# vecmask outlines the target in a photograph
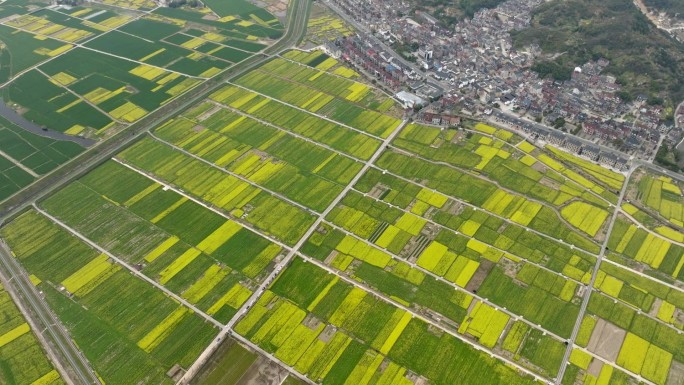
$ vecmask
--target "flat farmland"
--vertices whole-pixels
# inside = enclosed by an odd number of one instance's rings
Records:
[[[224,30],[227,36],[252,41],[263,39],[276,39],[283,35],[283,27],[278,20],[268,12],[243,0],[220,1],[216,0],[208,4],[208,8],[195,9],[189,8],[176,8],[160,7],[155,10],[154,14],[169,18],[195,23],[200,23]]]
[[[215,213],[193,201],[118,163],[110,161],[54,195],[41,205],[49,213],[103,249],[137,268],[143,273],[221,322],[227,322],[250,295],[271,262],[282,252],[282,248],[235,222]]]
[[[306,112],[273,99],[268,98],[251,91],[232,86],[227,86],[210,95],[210,99],[220,105],[238,112],[242,115],[252,117],[269,124],[292,132],[298,135],[322,144],[362,160],[367,160],[380,145],[379,139],[341,125],[333,121],[324,120]]]
[[[0,39],[4,44],[0,61],[0,83],[4,83],[12,78],[17,74],[58,54],[66,49],[71,49],[71,45],[49,38],[41,40],[31,33],[18,30],[4,25],[0,25]]]
[[[660,275],[666,282],[674,279],[683,280],[684,276],[682,269],[684,265],[684,247],[665,236],[641,226],[639,222],[635,222],[625,216],[620,215],[617,220],[609,244],[611,253],[616,259],[629,266],[637,264]]]
[[[2,89],[6,101],[26,118],[41,126],[71,135],[82,135],[98,138],[138,120],[228,67],[247,58],[264,48],[282,33],[282,26],[267,12],[255,7],[245,16],[253,21],[238,19],[212,20],[210,11],[197,13],[197,18],[185,17],[197,11],[183,9],[171,10],[172,16],[153,13],[136,13],[150,8],[142,2],[128,4],[134,11],[99,8],[96,3],[85,7],[40,9],[29,14],[27,8],[7,6],[7,12],[17,12],[0,24],[0,40],[7,42],[2,48],[10,54],[0,56],[0,81],[13,80]],[[110,3],[118,8],[123,4]],[[269,26],[260,25],[257,20]],[[244,29],[246,33],[235,32]]]
[[[124,161],[159,178],[166,183],[172,184],[235,218],[243,218],[245,222],[275,237],[288,245],[295,244],[314,220],[313,216],[305,210],[267,192],[255,185],[173,148],[166,144],[150,138],[145,138],[123,152],[118,156]]]
[[[155,127],[107,161],[42,200],[0,230],[0,234],[37,283],[102,378],[108,383],[171,383],[165,373],[176,364],[187,370],[203,349],[217,347],[218,326],[245,346],[220,348],[196,383],[241,383],[240,376],[269,359],[321,385],[392,384],[522,384],[551,381],[563,373],[562,384],[635,384],[640,378],[654,385],[674,384],[684,368],[684,292],[681,285],[684,255],[676,220],[681,188],[677,182],[657,175],[621,174],[547,145],[541,146],[503,129],[464,119],[457,127],[444,128],[402,120],[396,103],[338,60],[317,51],[290,50],[212,92],[206,98]],[[206,9],[159,9],[92,37],[85,43],[27,73],[67,82],[77,98],[93,92],[88,84],[113,84],[89,96],[111,121],[109,100],[144,106],[142,79],[161,71],[200,81],[207,68],[200,63],[234,63],[229,54],[250,55],[264,48],[269,31],[278,29],[245,2],[208,2]],[[87,75],[88,63],[67,70],[62,59],[95,49],[107,52],[99,55],[139,67],[122,67],[117,81],[100,72]],[[134,360],[141,360],[131,378],[124,378],[121,368]],[[92,8],[76,7],[77,18],[100,17]],[[49,20],[77,27],[52,15]],[[197,67],[184,67],[199,55]]]
[[[7,198],[31,183],[35,178],[23,168],[19,166],[16,162],[5,156],[0,155],[0,200]]]
[[[236,79],[234,83],[257,92],[283,101],[298,108],[328,117],[335,121],[383,139],[400,124],[400,119],[384,113],[387,105],[392,105],[387,96],[380,91],[362,83],[280,58],[275,58],[256,70]]]
[[[410,384],[422,376],[437,384],[465,383],[492,384],[504,383],[511,384],[531,383],[531,380],[511,369],[486,357],[449,335],[432,330],[422,321],[412,318],[410,314],[331,276],[321,269],[296,258],[291,266],[285,271],[236,327],[236,331],[316,382],[337,384],[374,382],[381,383]],[[419,350],[421,355],[411,354]]]
[[[84,148],[74,142],[55,140],[39,136],[28,132],[8,121],[0,119],[0,162],[1,166],[0,177],[0,200],[3,200],[16,193],[39,177],[51,171],[75,157],[84,151]]]
[[[76,143],[65,141],[57,141],[32,134],[4,119],[0,121],[0,149],[5,153],[25,166],[38,174],[44,174],[50,171],[81,153],[85,149]]]
[[[11,101],[29,109],[23,116],[39,124],[54,130],[76,135],[93,130],[97,133],[102,133],[116,124],[128,124],[136,121],[165,103],[200,83],[202,81],[162,69],[132,62],[78,48],[27,73],[10,84],[8,91]],[[38,99],[35,90],[41,90]]]
[[[197,376],[193,383],[197,384],[216,385],[234,385],[246,377],[250,369],[258,365],[256,362],[258,357],[257,354],[248,350],[232,339],[228,339],[222,343],[221,347],[214,359],[207,364],[202,373]]]
[[[659,218],[663,219],[666,225],[670,225],[675,229],[684,229],[684,195],[682,192],[682,183],[671,178],[652,174],[645,174],[638,179],[637,191],[637,197],[638,201],[643,208],[649,210]]]
[[[682,292],[669,288],[653,279],[641,277],[622,268],[603,263],[596,283],[600,290],[592,294],[587,314],[583,320],[577,340],[577,346],[570,358],[571,366],[566,377],[571,381],[586,373],[602,383],[631,383],[630,376],[639,376],[655,384],[663,384],[676,383],[676,378],[681,375],[681,367],[684,357],[682,346]]]
[[[187,367],[216,333],[216,329],[191,311],[144,282],[134,277],[104,255],[81,242],[66,231],[35,211],[28,211],[2,230],[2,235],[16,256],[32,275],[51,306],[99,375],[105,382],[120,384],[152,383],[169,384],[174,382],[165,373],[176,364]]]
[[[323,211],[361,169],[361,164],[350,158],[251,119],[221,108],[214,108],[202,114],[203,120],[179,118],[156,130],[155,135],[161,139],[181,148],[237,175],[241,176],[270,190],[282,194],[292,200],[319,212]]]
[[[16,2],[7,2],[1,6],[0,13],[6,18],[0,26],[0,39],[4,43],[2,51],[7,53],[0,61],[0,84],[12,78],[17,74],[42,62],[53,58],[74,48],[76,44],[86,41],[123,24],[131,20],[131,16],[108,11],[98,11],[90,8],[62,9],[39,9],[29,13],[28,3]]]
[[[3,383],[12,384],[29,384],[60,385],[65,383],[56,369],[47,357],[33,331],[21,313],[4,287],[0,286],[0,315],[2,320],[0,324],[0,357],[3,363],[3,369],[0,373],[0,379]]]

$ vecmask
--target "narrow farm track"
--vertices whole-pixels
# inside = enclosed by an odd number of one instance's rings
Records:
[[[684,243],[673,240],[648,228],[648,227],[642,225],[638,220],[628,213],[620,208],[619,212],[629,219],[632,222],[636,225],[641,227],[646,232],[651,234],[656,237],[678,246],[684,247]]]
[[[13,158],[8,154],[0,150],[0,155],[8,160],[22,170],[26,172],[35,178],[41,177],[32,170],[24,165],[19,161]]]
[[[590,281],[586,288],[580,310],[568,343],[566,351],[559,370],[555,380],[555,385],[560,385],[568,365],[570,356],[575,344],[580,327],[588,306],[591,295],[594,290],[594,286],[601,264],[606,253],[609,240],[620,210],[615,209],[612,215],[606,232],[606,236],[594,267]],[[617,202],[616,207],[620,207],[626,194],[632,173],[637,169],[634,165],[629,171],[626,177]]]

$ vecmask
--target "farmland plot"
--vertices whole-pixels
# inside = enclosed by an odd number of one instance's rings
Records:
[[[361,168],[360,164],[324,148],[289,135],[249,119],[242,119],[234,113],[222,110],[213,113],[208,119],[198,122],[201,128],[193,121],[182,119],[177,119],[155,131],[157,136],[235,174],[246,178],[255,183],[268,189],[282,194],[317,211],[323,211]]]
[[[278,127],[329,146],[334,149],[345,153],[357,158],[365,160],[369,159],[380,144],[379,140],[335,123],[321,119],[305,112],[271,99],[262,96],[250,91],[233,86],[228,86],[210,95],[211,99],[221,104],[274,125]]]
[[[30,326],[12,300],[8,292],[0,285],[0,316],[2,320],[0,324],[0,358],[3,363],[3,369],[0,373],[0,382],[11,384],[28,384],[59,385],[64,383],[60,375],[49,360]]]
[[[313,216],[305,211],[221,170],[206,164],[153,139],[146,138],[119,154],[120,158],[136,167],[149,172],[168,183],[173,184],[213,206],[226,212],[235,218],[239,218],[288,244],[294,244],[313,222]]]
[[[506,253],[547,267],[579,281],[588,282],[594,259],[585,253],[558,242],[554,239],[529,231],[513,221],[505,221],[506,217],[520,211],[521,203],[511,204],[512,199],[501,198],[503,206],[511,206],[503,210],[487,204],[483,206],[493,212],[501,212],[503,218],[494,216],[485,211],[466,206],[442,194],[376,170],[369,170],[354,187],[357,191],[378,199],[386,204],[374,203],[370,207],[380,207],[372,212],[394,213],[393,217],[384,218],[378,214],[370,216],[375,218],[371,225],[370,232],[380,236],[377,240],[371,239],[377,244],[397,254],[409,256],[409,250],[402,249],[408,241],[407,236],[395,230],[394,226],[417,237],[429,221],[462,234],[458,242],[446,239],[442,243],[462,244],[451,248],[462,250],[465,244],[475,251],[481,248],[480,254],[485,253],[495,262]],[[361,211],[367,211],[369,200],[349,195],[344,202],[359,202],[352,204],[345,204]],[[387,232],[375,233],[376,229],[383,230],[382,222],[387,222],[392,225],[387,228]],[[462,236],[473,238],[470,242]],[[398,214],[402,217],[394,222]],[[469,255],[476,258],[478,253]],[[443,231],[439,234],[449,234]]]
[[[637,197],[642,204],[653,211],[679,229],[684,228],[684,196],[682,192],[680,183],[664,176],[644,175],[638,182],[638,192]]]
[[[652,270],[659,274],[663,280],[668,281],[675,279],[684,280],[684,248],[672,242],[665,236],[647,231],[642,227],[623,216],[618,216],[611,235],[608,246],[612,255],[623,264],[632,265],[636,262],[645,268]]]
[[[487,358],[464,343],[445,333],[430,330],[424,322],[414,319],[407,313],[357,288],[352,288],[316,267],[297,259],[278,279],[236,327],[236,331],[315,381],[336,384],[365,384],[371,381],[410,384],[414,375],[423,376],[438,384],[451,384],[458,378],[459,383],[493,384],[503,382],[513,384],[528,383],[528,379],[493,359]],[[411,353],[417,351],[425,353],[417,356]],[[342,290],[336,288],[340,284]]]
[[[402,177],[413,180],[420,180],[423,186],[437,190],[442,193],[479,207],[484,207],[490,199],[494,199],[498,202],[501,191],[495,184],[472,175],[440,164],[429,163],[417,158],[408,156],[395,151],[388,151],[383,154],[378,161],[378,166]],[[508,209],[515,210],[510,215],[511,220],[555,238],[559,238],[589,251],[598,251],[597,245],[574,230],[569,226],[558,220],[558,213],[551,208],[533,201],[523,196],[518,196],[505,192],[503,193],[511,198],[506,200],[507,205],[502,205],[504,210]]]
[[[241,0],[231,0],[230,2],[214,1],[209,6],[216,16],[207,16],[207,9],[178,8],[160,7],[153,11],[154,15],[192,23],[201,24],[220,29],[227,36],[251,41],[261,39],[276,39],[283,35],[283,27],[275,17],[266,11]],[[240,10],[232,7],[231,2],[245,5],[251,9],[240,13],[233,13]],[[219,5],[221,9],[216,9],[215,5]]]
[[[650,314],[641,312],[622,301],[617,301],[603,293],[592,293],[588,310],[591,315],[585,318],[587,327],[584,334],[590,337],[581,341],[593,355],[610,360],[615,360],[616,365],[657,384],[666,384],[671,371],[676,366],[681,365],[684,355],[682,348],[683,339],[679,331],[671,325],[661,322]],[[602,369],[602,374],[612,382],[617,380],[620,376],[615,377],[617,370],[604,374]],[[598,358],[588,357],[583,360],[584,365],[580,362],[575,363],[580,367],[595,362]],[[627,287],[629,280],[623,283],[623,290],[633,284],[639,284],[632,280]],[[604,290],[610,291],[616,280],[612,281]],[[613,271],[617,276],[622,274]],[[613,341],[607,345],[605,341]]]
[[[167,384],[175,383],[165,373],[176,364],[185,367],[189,366],[217,331],[196,315],[159,291],[129,273],[35,211],[28,211],[2,229],[2,235],[18,259],[40,281],[39,288],[45,292],[47,301],[67,328],[98,374],[105,382],[120,384],[152,383]],[[70,294],[68,287],[75,291]]]
[[[66,141],[58,141],[38,136],[30,133],[20,128],[8,121],[0,120],[0,147],[2,151],[33,171],[38,174],[44,174],[50,171],[74,157],[83,151],[82,147],[75,143]]]
[[[227,322],[252,292],[249,287],[257,283],[271,261],[281,252],[281,248],[233,221],[227,219],[172,191],[165,191],[163,186],[121,165],[110,161],[54,195],[42,204],[49,213],[114,255],[137,267],[144,273],[222,322]]]

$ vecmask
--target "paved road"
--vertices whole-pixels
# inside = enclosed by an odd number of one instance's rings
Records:
[[[636,165],[641,166],[648,168],[653,171],[664,174],[672,178],[681,181],[679,182],[684,182],[684,175],[668,170],[664,168],[640,159],[636,159],[631,162]]]
[[[3,260],[2,269],[11,281],[12,286],[7,290],[14,290],[22,299],[21,305],[30,311],[32,321],[41,326],[43,337],[49,338],[51,345],[46,347],[58,356],[65,360],[64,364],[68,364],[67,372],[73,373],[72,380],[79,384],[100,384],[99,379],[92,370],[89,363],[80,350],[76,347],[67,331],[62,327],[59,321],[31,281],[18,262],[12,255],[6,244],[0,239],[0,256]],[[53,347],[57,349],[49,349]]]
[[[555,385],[560,385],[568,364],[569,359],[588,305],[601,264],[606,252],[608,243],[616,220],[620,211],[616,208],[613,213],[607,230],[606,235],[599,254],[589,283],[586,288],[581,306],[570,338],[568,342],[567,348],[559,370],[555,380]],[[620,207],[628,187],[630,178],[636,167],[632,167],[628,173],[620,193],[616,207]]]
[[[572,134],[563,132],[541,124],[525,119],[519,117],[515,115],[507,113],[497,109],[494,109],[492,113],[493,117],[509,122],[511,122],[521,127],[532,127],[543,130],[550,133],[559,133],[565,136],[579,141],[584,144],[599,148],[601,152],[611,153],[622,158],[630,157],[628,155],[615,149],[604,146],[583,138],[576,136]]]

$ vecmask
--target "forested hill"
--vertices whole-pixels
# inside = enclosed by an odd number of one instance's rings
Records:
[[[514,43],[519,47],[537,42],[545,54],[562,53],[552,61],[539,59],[533,68],[542,75],[563,79],[569,78],[574,67],[590,60],[604,57],[612,62],[606,71],[615,76],[627,92],[624,97],[635,96],[641,93],[648,95],[656,103],[660,97],[670,103],[684,99],[684,45],[675,41],[659,30],[638,10],[631,0],[553,0],[535,9],[531,27],[513,34]]]

